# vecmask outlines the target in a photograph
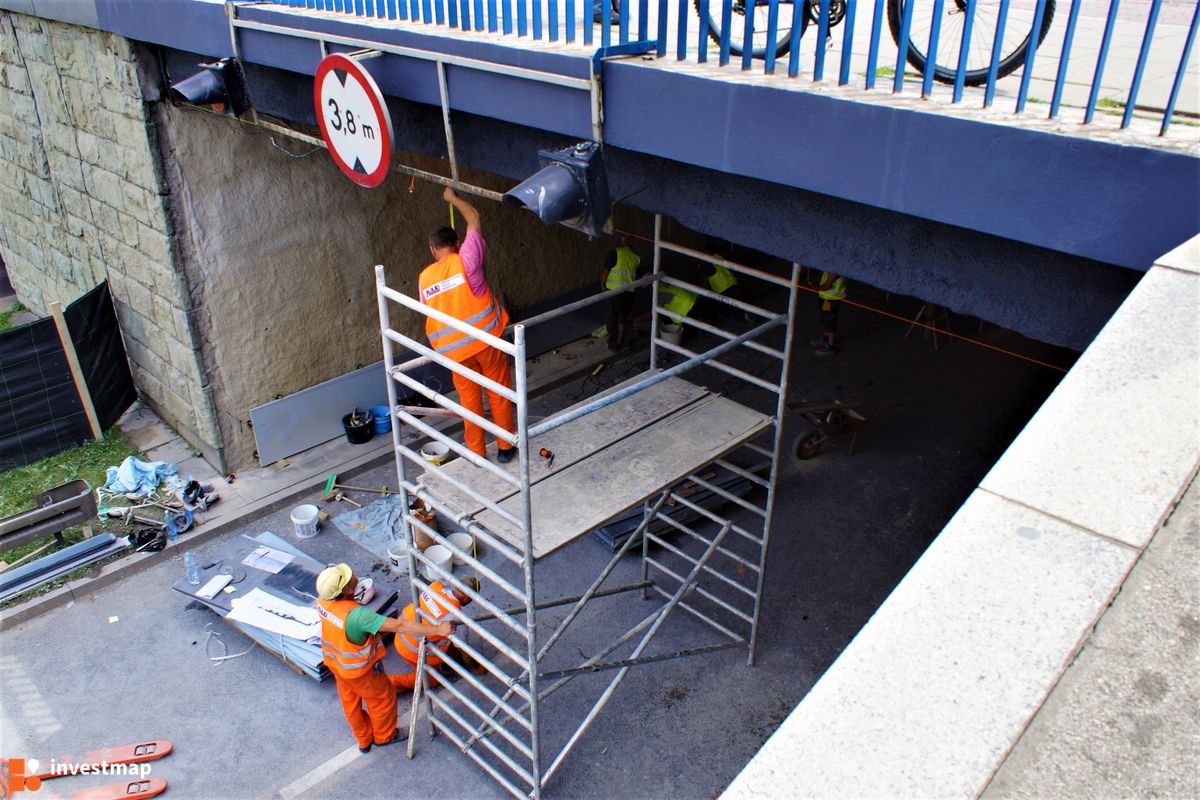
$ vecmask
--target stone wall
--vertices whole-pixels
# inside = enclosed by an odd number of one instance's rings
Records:
[[[209,375],[227,463],[232,470],[254,463],[254,437],[249,422],[251,408],[382,359],[373,269],[376,264],[386,265],[389,285],[414,292],[419,271],[430,261],[426,241],[430,231],[450,221],[440,186],[395,173],[378,189],[362,189],[341,174],[327,152],[197,108],[162,105],[159,129],[174,222],[201,342],[205,373]],[[546,227],[527,211],[508,210],[491,201],[470,198],[482,212],[490,283],[513,311],[594,281],[610,242],[594,241],[560,226]],[[392,326],[423,341],[419,319],[392,305]],[[446,162],[398,152],[396,161],[440,174],[450,173]],[[464,169],[463,181],[500,190],[512,182]],[[329,409],[338,418],[349,409]]]
[[[148,113],[157,92],[156,66],[127,40],[113,34],[9,12],[0,12],[0,250],[19,298],[42,313],[52,300],[67,304],[106,278],[110,281],[134,377],[141,396],[213,460],[221,444],[195,345],[186,289],[176,265],[169,217],[165,213],[155,130]],[[150,75],[144,92],[139,72]]]

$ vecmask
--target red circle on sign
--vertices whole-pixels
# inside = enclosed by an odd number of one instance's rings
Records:
[[[358,185],[369,188],[379,186],[388,175],[394,143],[392,124],[381,92],[370,74],[355,61],[340,53],[326,55],[319,64],[314,77],[313,94],[315,111],[323,139],[334,161],[345,175]],[[339,151],[332,136],[325,114],[322,91],[326,75],[335,70],[346,74],[348,80],[352,80],[360,85],[375,115],[380,138],[381,155],[379,165],[369,173],[349,162]]]

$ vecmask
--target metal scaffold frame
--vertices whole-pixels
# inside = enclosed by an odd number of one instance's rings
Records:
[[[449,639],[456,649],[441,658],[459,680],[432,684],[427,669],[420,676],[423,707],[436,733],[441,733],[515,797],[540,798],[544,788],[633,667],[745,646],[749,665],[754,664],[778,469],[800,265],[792,264],[790,279],[663,241],[661,216],[655,220],[653,273],[637,281],[513,325],[502,339],[463,323],[387,286],[382,265],[375,269],[389,402],[397,421],[446,446],[464,462],[456,473],[437,469],[433,487],[421,474],[428,461],[405,442],[399,423],[391,427],[405,523],[401,534],[408,547],[410,601],[420,609],[419,596],[436,579],[473,599],[473,613],[449,609],[460,630]],[[641,521],[581,595],[538,602],[535,567],[547,548],[534,534],[534,488],[549,476],[531,477],[531,440],[573,423],[585,426],[588,417],[703,364],[773,395],[774,416],[751,411],[717,395],[716,400],[762,420],[739,439],[719,443],[724,449],[681,478],[662,476],[662,485],[611,514],[641,508]],[[526,328],[647,285],[652,285],[650,369],[635,379],[531,426],[526,365]],[[647,615],[585,660],[566,668],[548,669],[545,658],[592,601],[636,592],[662,600]],[[513,358],[514,388],[500,385],[391,327],[390,303],[479,340]],[[663,250],[723,266],[736,275],[787,289],[787,309],[777,312],[674,278],[662,270]],[[408,371],[433,362],[514,402],[516,433],[507,431],[409,376]],[[543,707],[550,696],[579,676],[601,672],[616,672],[562,746],[549,755],[543,748]],[[436,404],[431,414],[454,413],[520,450],[515,473],[477,454],[425,422],[419,409],[400,403],[400,386]],[[676,287],[734,308],[752,322],[746,332],[733,333],[708,322],[670,313],[659,304],[663,287]],[[677,607],[721,638],[660,654],[647,652],[653,639]],[[483,581],[489,592],[439,566],[413,544],[418,533],[446,547]],[[778,364],[778,380],[768,380],[719,360],[736,348],[746,348]],[[472,535],[479,546],[466,551],[411,509],[417,500]],[[667,321],[697,329],[718,342],[700,353],[662,338],[660,324]],[[624,557],[641,544],[641,581],[614,587],[604,586]],[[720,468],[750,484],[750,494],[725,489],[704,470]],[[570,607],[548,634],[539,629],[539,612]],[[783,348],[755,341],[782,328]],[[659,370],[658,358],[668,350],[684,360]],[[754,521],[748,524],[720,514],[725,504]],[[741,467],[731,458],[735,451],[749,455],[758,463]],[[397,364],[397,345],[416,355]],[[696,501],[696,490],[708,492],[716,504]],[[493,555],[485,564],[479,548]]]

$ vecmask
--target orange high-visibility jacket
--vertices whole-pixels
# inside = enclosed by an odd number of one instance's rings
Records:
[[[474,295],[467,281],[461,257],[456,252],[442,260],[425,268],[419,278],[420,301],[497,337],[501,336],[509,320],[506,312],[488,289],[479,297]],[[426,334],[432,348],[440,354],[457,362],[461,362],[481,352],[488,345],[427,316],[426,321]]]
[[[318,600],[317,605],[322,624],[322,640],[323,660],[326,666],[338,676],[348,679],[358,678],[366,674],[374,664],[383,658],[385,651],[377,635],[370,635],[362,645],[356,645],[347,638],[345,631],[347,616],[359,604],[352,600]]]
[[[421,590],[419,600],[422,611],[433,619],[427,624],[438,624],[443,621],[454,621],[447,608],[452,607],[456,610],[461,610],[461,605],[451,591],[447,589],[441,581],[436,581],[430,584],[430,590]],[[396,645],[398,649],[402,647],[412,653],[414,657],[418,654],[419,644],[418,638],[402,634],[396,637]],[[444,636],[426,636],[427,644],[444,652],[449,646],[450,642]],[[402,610],[402,619],[415,622],[426,622],[416,618],[414,607],[411,603]]]

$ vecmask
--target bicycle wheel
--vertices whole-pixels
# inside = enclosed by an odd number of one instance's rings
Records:
[[[986,82],[997,32],[1000,0],[977,0],[968,48],[964,82],[967,86],[977,86]],[[1018,69],[1025,61],[1033,26],[1037,0],[1011,0],[1002,37],[997,77],[1004,77]],[[948,84],[954,83],[962,45],[967,4],[966,0],[945,0],[940,21],[940,30],[934,66],[934,80]],[[902,16],[906,2],[914,2],[909,43],[905,60],[918,71],[924,74],[933,19],[934,0],[888,0],[888,22],[893,37],[899,44]],[[1045,39],[1054,15],[1055,0],[1047,0],[1037,41],[1039,45]]]
[[[753,15],[752,52],[753,57],[765,57],[768,45],[767,39],[770,9],[765,0],[733,0],[731,19],[730,52],[734,55],[742,55],[746,24],[747,2],[753,3],[750,7]],[[777,6],[778,10],[777,34],[775,56],[782,56],[790,50],[790,39],[795,17],[794,4],[789,0],[780,0]],[[710,0],[708,17],[706,23],[709,37],[719,45],[721,40],[722,0]],[[800,14],[800,28],[802,36],[808,22],[807,15]],[[702,14],[700,0],[693,0],[698,15]],[[701,17],[701,23],[705,25],[705,20]]]

